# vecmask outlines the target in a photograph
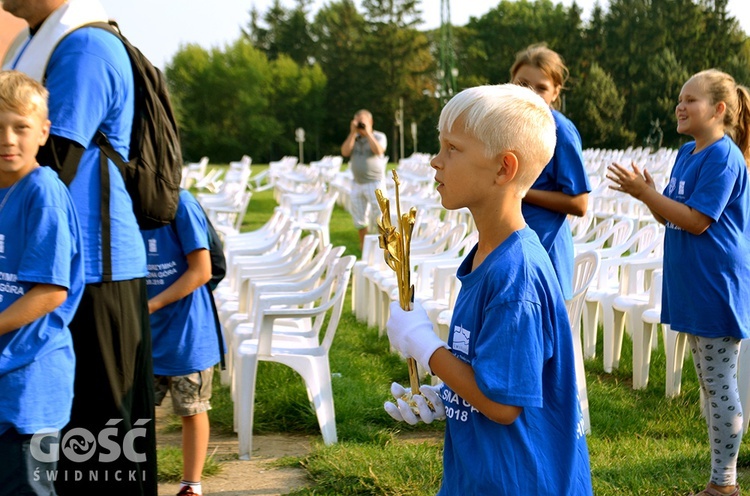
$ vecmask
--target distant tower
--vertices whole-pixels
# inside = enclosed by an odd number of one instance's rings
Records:
[[[444,104],[452,97],[456,90],[456,82],[457,70],[455,67],[455,60],[453,44],[450,8],[450,0],[441,0],[441,32],[440,55],[440,69],[439,73],[440,77],[440,93],[441,103]]]

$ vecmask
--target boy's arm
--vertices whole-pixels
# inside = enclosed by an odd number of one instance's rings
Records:
[[[583,193],[573,196],[557,191],[547,191],[543,190],[529,189],[524,199],[525,202],[551,210],[580,217],[586,214],[588,206],[588,193]]]
[[[209,251],[206,249],[198,249],[191,252],[186,256],[188,268],[174,283],[148,301],[149,313],[153,313],[170,304],[181,299],[190,294],[198,288],[208,282],[211,278],[211,264]]]
[[[457,394],[492,421],[506,425],[512,424],[522,411],[521,407],[498,403],[485,396],[478,387],[472,367],[457,358],[446,348],[438,348],[429,360],[429,365],[433,373],[437,376]]]
[[[404,355],[413,357],[427,370],[441,379],[458,395],[491,420],[506,425],[510,424],[521,414],[522,408],[495,402],[482,393],[476,381],[473,368],[454,356],[443,341],[434,333],[432,324],[424,309],[416,302],[412,311],[401,310],[398,302],[392,302],[390,306],[390,315],[387,325],[388,336],[392,346]]]
[[[36,284],[27,292],[21,297],[0,313],[0,335],[16,330],[38,319],[51,312],[63,303],[67,298],[67,289],[61,286],[49,284]]]

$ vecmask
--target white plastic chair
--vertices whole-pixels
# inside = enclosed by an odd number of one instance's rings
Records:
[[[663,244],[660,228],[654,224],[642,228],[628,240],[610,248],[596,248],[600,256],[600,265],[596,277],[585,297],[583,316],[583,341],[584,357],[593,358],[596,352],[598,325],[601,316],[605,338],[605,346],[610,347],[614,324],[612,302],[620,293],[620,274],[622,265],[628,262],[646,259],[655,259],[661,256]],[[611,364],[608,353],[604,364],[606,372],[611,372]]]
[[[613,298],[610,306],[611,322],[604,328],[603,343],[603,351],[604,371],[609,372],[619,367],[625,323],[627,321],[634,340],[633,356],[634,372],[634,389],[645,387],[642,383],[642,366],[644,341],[641,314],[648,307],[649,289],[653,272],[662,268],[662,258],[658,258],[629,261],[623,264],[621,270],[620,287],[617,295]],[[653,336],[648,344],[650,360],[650,351],[653,341]],[[619,298],[619,305],[615,306],[614,302]],[[645,375],[647,381],[648,371]]]
[[[566,303],[573,340],[574,354],[578,394],[583,420],[585,434],[591,434],[591,428],[588,397],[581,336],[581,319],[585,295],[598,269],[599,263],[599,257],[596,251],[587,251],[579,254],[575,257],[573,283],[573,295]]]
[[[252,452],[252,432],[255,388],[258,361],[272,361],[289,366],[301,375],[305,382],[309,398],[314,406],[325,445],[337,442],[334,405],[329,360],[329,353],[343,309],[344,299],[355,257],[347,256],[338,260],[334,268],[334,273],[328,283],[307,294],[289,295],[273,295],[261,300],[256,315],[257,338],[243,341],[238,350],[235,374],[236,386],[235,419],[238,435],[240,459],[248,460]],[[278,338],[274,331],[274,321],[281,318],[311,318],[322,321],[327,316],[328,324],[321,339],[317,335],[312,342],[308,337],[299,340]],[[289,308],[273,309],[278,304],[303,306],[316,301],[315,307],[297,309]]]

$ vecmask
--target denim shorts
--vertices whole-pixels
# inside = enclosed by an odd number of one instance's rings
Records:
[[[212,382],[214,366],[202,371],[180,376],[154,376],[154,385],[156,405],[160,405],[169,390],[171,396],[174,412],[178,416],[191,416],[211,410],[210,401],[212,390]]]

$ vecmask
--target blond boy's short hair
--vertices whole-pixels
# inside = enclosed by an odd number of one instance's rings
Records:
[[[21,115],[28,116],[36,114],[43,120],[48,119],[48,91],[43,85],[20,71],[10,70],[6,71],[0,71],[0,111],[11,111]]]
[[[440,132],[450,131],[459,117],[464,116],[465,129],[463,131],[485,144],[485,156],[493,157],[505,151],[512,151],[519,158],[519,169],[516,176],[516,184],[524,195],[553,156],[556,139],[556,126],[550,109],[544,100],[530,89],[513,84],[479,86],[466,89],[457,94],[446,104],[441,113],[438,126]]]

